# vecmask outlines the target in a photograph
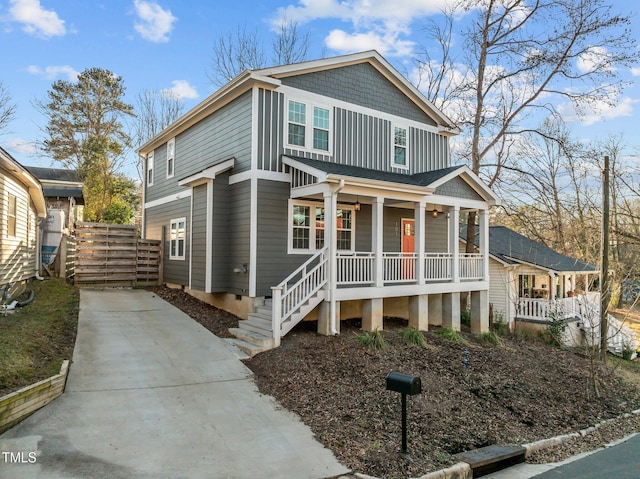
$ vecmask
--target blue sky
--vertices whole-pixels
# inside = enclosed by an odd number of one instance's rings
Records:
[[[123,77],[129,103],[135,104],[137,95],[145,89],[170,90],[182,97],[188,110],[215,90],[207,76],[216,37],[244,26],[257,29],[268,51],[275,22],[285,14],[310,32],[312,47],[311,58],[375,49],[403,72],[410,67],[410,58],[424,38],[421,28],[427,18],[439,12],[447,0],[237,0],[230,2],[203,0],[0,0],[0,43],[2,54],[0,79],[17,105],[17,117],[0,136],[0,144],[22,164],[60,167],[50,159],[36,154],[34,143],[43,137],[40,128],[45,126],[44,119],[33,106],[34,99],[44,99],[53,81],[60,79],[73,80],[78,73],[89,67],[105,68]],[[591,140],[605,137],[610,132],[624,134],[629,154],[640,154],[640,85],[640,65],[637,69],[621,72],[624,78],[633,83],[618,99],[617,107],[601,107],[599,111],[578,120],[566,106],[558,105],[576,136]],[[632,15],[632,28],[640,39],[640,18],[634,15],[635,3],[625,0],[610,0],[618,11]],[[132,158],[126,173],[135,178],[136,174]]]

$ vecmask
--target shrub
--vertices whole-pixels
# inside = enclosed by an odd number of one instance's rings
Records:
[[[434,332],[443,339],[452,342],[460,344],[469,344],[459,333],[454,330],[450,328],[443,328]]]
[[[471,314],[469,309],[464,309],[466,310],[461,311],[460,320],[462,325],[469,326],[470,326],[471,322]]]
[[[567,327],[567,322],[561,309],[556,309],[550,313],[549,317],[549,321],[546,328],[547,333],[551,344],[559,347],[564,346],[564,333]]]
[[[506,336],[510,334],[509,326],[508,325],[504,318],[504,313],[501,311],[496,311],[494,314],[494,318],[492,326],[492,330],[499,336]]]
[[[412,327],[408,327],[404,329],[400,332],[405,342],[410,345],[414,345],[422,348],[426,347],[426,342],[424,336],[421,332],[416,329]]]
[[[634,352],[630,344],[626,343],[623,345],[622,354],[622,358],[627,361],[630,361]]]
[[[491,332],[482,333],[479,337],[480,342],[484,344],[495,346],[502,346],[502,341],[500,337],[496,331],[489,331]]]
[[[371,332],[365,332],[356,336],[356,341],[362,346],[368,348],[377,350],[381,350],[386,348],[386,344],[384,340],[383,333],[376,329]]]

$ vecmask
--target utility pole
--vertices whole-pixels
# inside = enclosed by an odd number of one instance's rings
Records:
[[[601,246],[601,277],[600,288],[601,292],[600,317],[600,357],[603,363],[606,363],[606,359],[608,346],[608,309],[610,301],[609,268],[609,215],[610,211],[609,198],[610,183],[609,162],[609,156],[604,156],[603,184],[603,204],[602,223]]]

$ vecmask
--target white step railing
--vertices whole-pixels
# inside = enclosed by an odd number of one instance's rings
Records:
[[[286,321],[323,287],[327,283],[328,247],[325,247],[310,258],[277,286],[272,287],[272,328],[275,347],[280,345],[281,325]]]

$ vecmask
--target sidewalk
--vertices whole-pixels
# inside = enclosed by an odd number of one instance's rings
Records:
[[[221,341],[183,313],[149,292],[140,290],[81,290],[78,335],[66,391],[64,395],[0,437],[0,451],[29,454],[35,452],[36,462],[9,463],[0,456],[0,475],[3,479],[56,478],[168,478],[318,478],[335,476],[348,471],[335,460],[332,453],[314,440],[310,431],[297,417],[283,410],[270,398],[259,394],[251,373]]]

